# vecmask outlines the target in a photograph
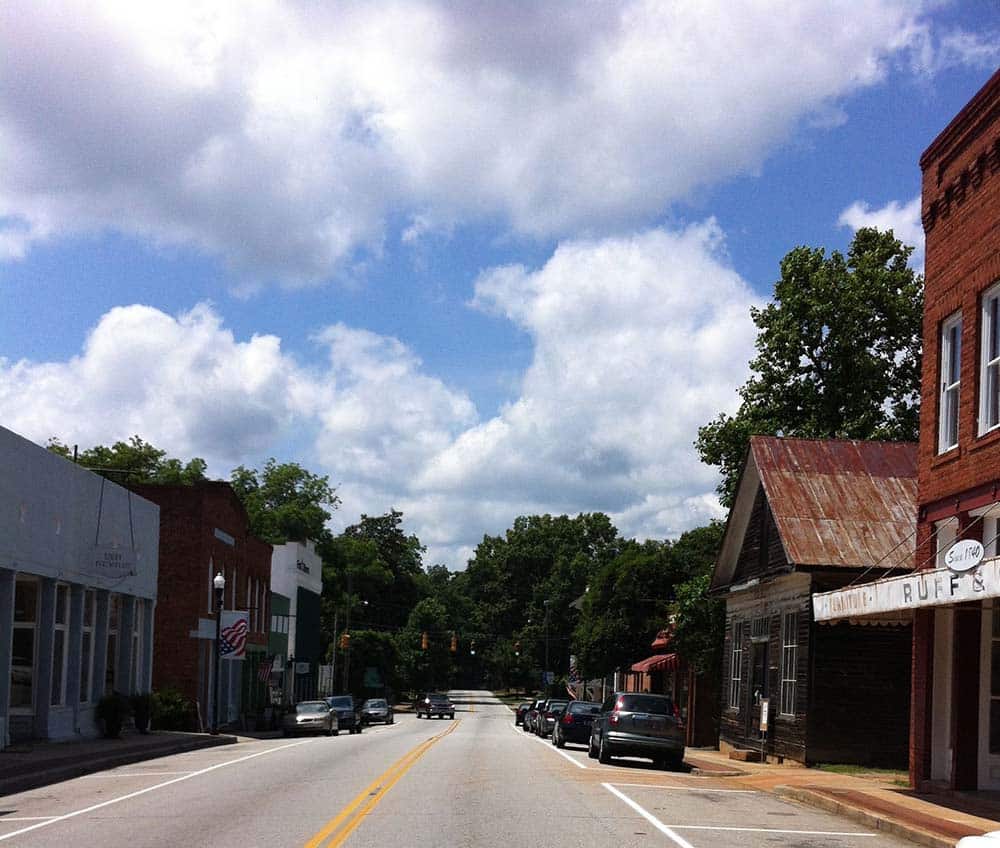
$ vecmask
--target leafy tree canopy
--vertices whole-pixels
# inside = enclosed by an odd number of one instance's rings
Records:
[[[723,478],[718,490],[724,505],[730,507],[751,434],[763,434],[823,438],[916,440],[918,431],[923,295],[923,278],[906,265],[913,248],[905,246],[889,231],[864,228],[857,231],[846,257],[836,250],[828,256],[822,248],[797,247],[783,258],[772,303],[750,312],[758,330],[757,355],[750,363],[752,375],[740,390],[741,404],[734,417],[723,413],[700,429],[695,445],[703,462],[721,467]]]
[[[168,458],[165,452],[143,441],[138,435],[134,435],[127,442],[119,441],[110,446],[98,445],[79,453],[76,461],[81,465],[119,483],[167,484],[191,485],[205,481],[206,462],[200,458],[194,458],[186,463],[174,458]],[[56,438],[51,438],[46,446],[49,450],[68,459],[73,459],[73,452],[68,446]]]
[[[271,457],[260,472],[240,466],[233,470],[230,482],[247,511],[252,532],[259,538],[273,544],[282,544],[288,541],[304,541],[308,539],[321,542],[329,536],[326,524],[332,512],[339,504],[339,499],[326,476],[315,475],[294,462],[280,463]]]

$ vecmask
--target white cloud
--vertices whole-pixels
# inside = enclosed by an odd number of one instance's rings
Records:
[[[17,259],[39,241],[69,233],[115,230],[220,256],[236,271],[243,287],[277,278],[290,285],[326,278],[364,254],[378,255],[388,236],[411,244],[426,232],[470,220],[501,221],[517,232],[538,235],[618,231],[648,220],[695,188],[755,169],[798,125],[839,114],[837,101],[884,78],[887,63],[927,52],[928,27],[917,4],[901,0],[763,4],[647,2],[521,5],[517,12],[480,0],[460,4],[405,0],[389,4],[180,2],[151,6],[117,1],[46,4],[14,0],[0,9],[0,258]],[[918,64],[982,60],[983,46],[973,37],[957,31]]]
[[[523,377],[520,397],[492,420],[480,421],[469,398],[429,374],[402,341],[338,323],[318,331],[313,339],[325,357],[308,365],[287,354],[273,334],[237,340],[214,309],[204,303],[176,317],[143,305],[114,308],[92,329],[79,355],[64,362],[0,361],[0,419],[8,427],[43,444],[51,435],[84,448],[138,435],[175,457],[204,456],[212,474],[225,477],[237,463],[259,467],[268,456],[300,461],[314,472],[328,474],[345,502],[336,521],[341,524],[397,507],[429,550],[428,559],[462,567],[484,533],[502,533],[518,514],[607,511],[624,534],[663,538],[722,514],[714,497],[715,473],[699,463],[692,447],[698,425],[739,404],[735,389],[745,380],[755,333],[747,311],[756,298],[725,262],[721,233],[711,221],[677,232],[654,230],[628,237],[565,242],[541,268],[505,267],[486,271],[477,282],[474,305],[506,317],[532,336],[535,357]]]
[[[850,228],[855,231],[864,227],[874,227],[880,230],[892,230],[897,239],[914,248],[908,264],[919,273],[923,273],[924,265],[924,234],[921,219],[921,200],[919,195],[904,204],[894,200],[879,208],[873,209],[865,201],[856,201],[843,211],[839,217],[838,224]]]

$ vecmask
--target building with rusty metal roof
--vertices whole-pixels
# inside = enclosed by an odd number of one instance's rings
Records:
[[[781,760],[844,762],[899,766],[907,762],[909,696],[910,625],[906,617],[880,619],[875,629],[848,621],[820,628],[812,617],[812,594],[913,569],[917,511],[917,448],[916,444],[754,436],[750,445],[712,580],[712,593],[725,598],[727,610],[719,745]]]

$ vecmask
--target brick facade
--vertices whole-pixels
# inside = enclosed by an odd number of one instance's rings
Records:
[[[1000,279],[1000,74],[999,70],[925,151],[920,162],[922,173],[922,215],[926,238],[925,300],[918,478],[919,517],[916,567],[935,568],[940,545],[936,530],[945,526],[958,537],[984,541],[982,510],[1000,503],[1000,428],[980,434],[980,382],[982,371],[982,294]],[[983,703],[980,640],[988,605],[977,604],[956,607],[953,619],[943,618],[937,610],[917,611],[914,620],[910,738],[910,773],[913,784],[919,787],[936,777],[957,790],[981,787],[980,711]],[[957,446],[940,453],[943,323],[958,313],[962,320]],[[949,703],[952,717],[950,737],[935,742],[934,711]],[[945,639],[952,647],[951,668],[934,673],[935,645]]]
[[[226,577],[225,609],[251,610],[247,652],[266,651],[270,622],[269,595],[272,546],[250,535],[247,514],[228,483],[210,482],[194,486],[133,485],[133,491],[160,506],[160,532],[159,595],[155,617],[153,688],[175,687],[193,701],[199,701],[203,718],[207,717],[207,666],[206,633],[214,637],[211,580],[218,571]]]

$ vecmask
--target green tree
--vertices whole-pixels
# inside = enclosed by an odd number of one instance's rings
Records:
[[[717,676],[721,669],[721,655],[725,624],[725,602],[709,596],[711,577],[724,534],[724,525],[717,520],[708,525],[686,532],[672,545],[671,553],[677,573],[689,576],[675,586],[674,602],[671,608],[674,624],[673,648],[684,657],[696,672]]]
[[[278,463],[276,459],[270,457],[261,472],[241,466],[233,470],[230,482],[248,513],[251,530],[258,538],[273,544],[282,544],[288,541],[323,541],[330,535],[325,524],[339,504],[339,499],[326,476],[315,475],[296,463]]]
[[[740,390],[741,404],[734,417],[724,413],[700,429],[695,445],[703,462],[720,467],[723,478],[718,489],[723,504],[730,507],[751,434],[761,434],[824,438],[916,440],[918,431],[923,295],[923,278],[906,265],[913,248],[905,246],[889,231],[864,228],[857,231],[846,257],[835,250],[828,257],[822,248],[797,247],[783,258],[772,302],[762,309],[751,308],[751,316],[759,330],[751,377]]]
[[[450,647],[450,638],[453,623],[447,609],[437,599],[427,598],[417,603],[410,614],[406,624],[397,635],[396,639],[400,662],[399,668],[400,676],[408,688],[416,692],[450,687],[454,672]],[[427,633],[427,648],[423,647],[423,635]]]
[[[196,457],[185,463],[177,459],[167,457],[166,452],[158,449],[134,435],[127,442],[119,441],[109,447],[100,445],[89,448],[78,454],[76,461],[81,465],[119,483],[128,483],[190,485],[205,481],[206,462]],[[70,447],[56,438],[51,438],[46,446],[49,450],[68,459],[74,458]]]

